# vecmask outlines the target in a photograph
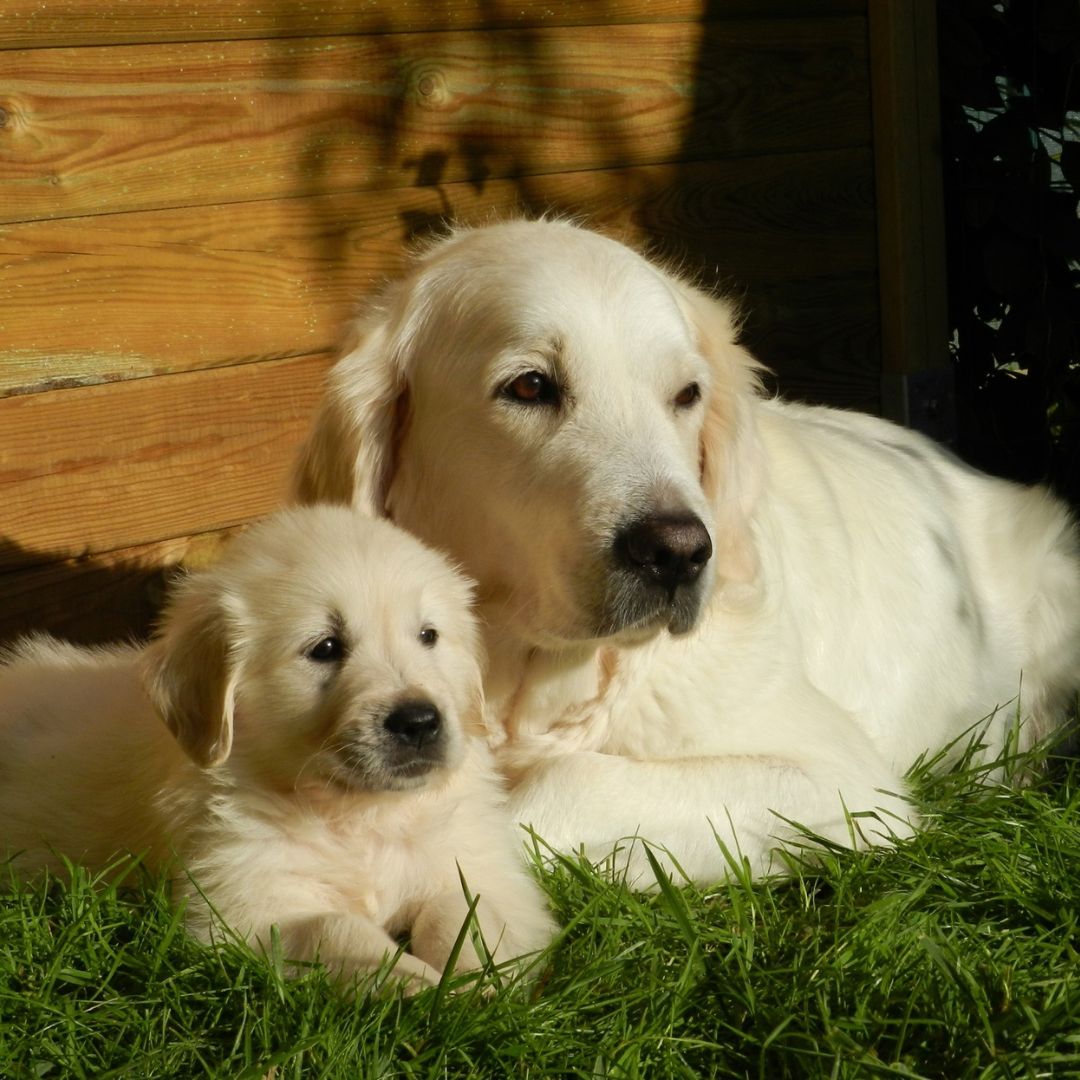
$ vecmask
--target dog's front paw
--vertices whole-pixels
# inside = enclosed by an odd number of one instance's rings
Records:
[[[609,831],[608,826],[615,823],[606,820],[616,808],[599,805],[595,795],[597,782],[603,773],[620,766],[620,759],[591,752],[578,752],[560,756],[532,768],[512,790],[509,803],[510,812],[518,823],[534,831],[541,841],[557,852],[570,853],[578,851],[583,845],[590,850]]]

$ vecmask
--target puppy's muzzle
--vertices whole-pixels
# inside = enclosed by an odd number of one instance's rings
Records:
[[[694,584],[712,556],[712,543],[708,531],[699,518],[691,514],[654,514],[631,524],[616,535],[614,543],[616,560],[624,568],[632,572],[645,586],[662,590],[672,598],[679,587]]]
[[[333,760],[331,771],[333,779],[345,787],[368,790],[406,790],[422,786],[429,774],[452,767],[456,760],[454,731],[438,708],[428,699],[416,698],[386,704],[382,709],[365,709],[339,732],[330,749]]]
[[[383,764],[394,784],[419,782],[426,775],[448,764],[448,740],[443,719],[438,709],[428,700],[412,700],[396,705],[382,720],[382,752]]]
[[[387,715],[383,723],[384,728],[403,749],[421,754],[426,752],[429,756],[440,740],[442,729],[442,718],[435,706],[427,702],[410,702],[399,706]]]

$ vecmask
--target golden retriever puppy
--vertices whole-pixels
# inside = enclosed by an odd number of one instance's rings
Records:
[[[839,844],[886,841],[913,823],[902,777],[919,754],[944,747],[986,716],[986,753],[1000,752],[1018,719],[1022,744],[1059,726],[1080,682],[1080,568],[1073,526],[1063,506],[1044,490],[1020,487],[971,470],[922,436],[867,415],[765,399],[728,307],[602,234],[543,219],[459,231],[430,248],[359,324],[356,344],[339,362],[294,476],[297,499],[351,502],[391,519],[452,556],[475,578],[490,657],[486,697],[516,815],[554,846],[602,857],[618,846],[631,879],[650,872],[635,834],[665,847],[688,877],[705,883],[726,873],[721,839],[761,873],[775,868],[775,847],[799,834],[792,822]]]
[[[296,961],[318,958],[345,979],[379,965],[398,951],[397,936],[410,934],[410,952],[400,955],[393,973],[416,988],[438,982],[469,909],[463,879],[476,903],[476,925],[495,960],[517,957],[547,945],[554,928],[537,886],[527,872],[481,730],[481,675],[469,583],[437,555],[392,526],[337,506],[279,512],[236,539],[218,565],[192,574],[176,588],[158,636],[148,647],[80,648],[40,636],[18,643],[0,667],[0,843],[21,871],[63,867],[61,855],[94,868],[106,868],[118,853],[144,853],[155,870],[180,862],[175,891],[186,901],[187,924],[197,937],[209,942],[219,919],[257,946],[268,947],[272,925],[278,926],[285,956]],[[467,938],[458,966],[476,967],[480,957]]]

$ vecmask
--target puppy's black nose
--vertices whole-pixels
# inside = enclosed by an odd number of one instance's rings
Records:
[[[399,706],[387,715],[384,721],[384,727],[397,741],[416,750],[429,746],[439,739],[441,724],[440,712],[429,702],[419,701],[405,703]]]
[[[653,583],[672,593],[678,586],[689,584],[696,580],[712,555],[712,542],[707,529],[696,515],[684,513],[651,515],[627,527],[615,537],[615,553],[618,560],[648,583]]]

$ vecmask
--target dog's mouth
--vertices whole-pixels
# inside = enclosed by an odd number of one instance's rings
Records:
[[[385,771],[387,776],[396,784],[412,785],[415,781],[417,785],[432,774],[444,770],[445,762],[442,754],[436,757],[413,758],[413,760],[390,764]]]
[[[644,585],[638,576],[615,570],[609,577],[595,633],[596,638],[617,638],[628,643],[653,637],[665,630],[676,636],[688,633],[696,625],[702,605],[702,590],[699,583],[662,590]]]
[[[336,759],[328,775],[335,787],[349,793],[380,791],[400,791],[417,789],[424,786],[436,775],[444,771],[445,763],[442,758],[426,757],[403,761],[391,761],[378,764],[366,761],[362,764]]]

